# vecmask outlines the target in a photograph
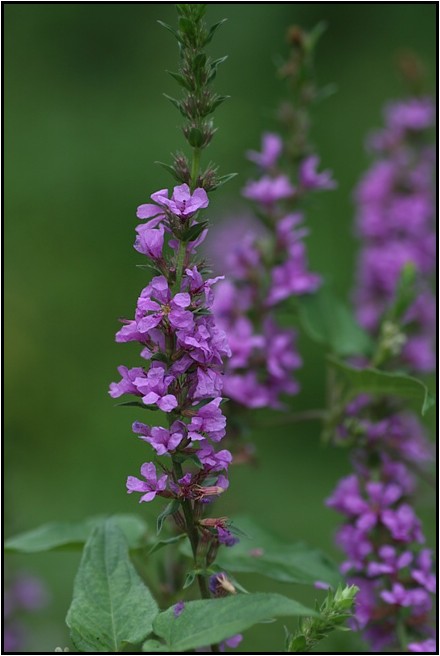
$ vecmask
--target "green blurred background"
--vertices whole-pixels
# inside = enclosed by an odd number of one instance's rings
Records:
[[[171,35],[157,25],[157,18],[175,24],[174,6],[167,3],[5,3],[5,136],[6,158],[5,185],[6,344],[5,487],[6,536],[51,520],[73,520],[104,512],[142,512],[153,523],[159,504],[138,506],[125,492],[125,475],[135,474],[145,458],[145,446],[130,433],[134,410],[116,407],[106,392],[118,364],[136,365],[136,350],[113,342],[119,316],[131,316],[139,290],[145,283],[145,272],[135,267],[141,260],[132,248],[136,207],[154,191],[172,182],[154,160],[169,161],[169,152],[183,146],[178,114],[161,94],[175,92],[175,84],[164,70],[176,68],[177,50]],[[335,82],[339,91],[315,110],[313,136],[324,166],[333,169],[340,189],[321,196],[309,214],[312,235],[309,240],[311,266],[330,277],[341,294],[349,292],[356,248],[352,233],[352,189],[368,162],[362,146],[366,132],[380,124],[381,105],[402,91],[393,63],[397,50],[410,47],[425,60],[433,86],[435,75],[436,3],[213,3],[208,10],[209,21],[229,18],[212,45],[212,55],[230,55],[218,74],[217,89],[233,97],[217,113],[218,132],[208,155],[220,164],[222,172],[245,171],[213,197],[210,214],[213,223],[243,207],[238,194],[248,171],[242,152],[258,146],[261,131],[273,127],[272,114],[284,91],[276,77],[274,57],[285,52],[285,30],[292,22],[310,28],[323,19],[329,24],[318,50],[317,70],[320,83]],[[316,423],[260,431],[254,435],[261,461],[258,469],[233,469],[231,490],[222,503],[224,513],[253,513],[263,525],[292,540],[304,539],[339,558],[331,539],[339,519],[321,503],[341,475],[348,471],[346,453],[320,447]],[[63,620],[69,603],[78,554],[60,553],[9,558],[6,566],[24,567],[44,576],[54,599],[48,610],[33,620],[31,651],[48,651],[70,644]],[[320,407],[323,402],[323,352],[303,337],[300,342],[305,364],[300,374],[303,390],[292,404],[294,408]],[[246,635],[242,650],[281,650],[282,623],[261,626]],[[276,589],[308,602],[315,593],[295,586],[278,586],[260,578],[242,577],[252,590]],[[353,635],[342,634],[322,647],[329,652],[365,650]],[[429,489],[421,487],[424,523],[432,524],[434,501]]]

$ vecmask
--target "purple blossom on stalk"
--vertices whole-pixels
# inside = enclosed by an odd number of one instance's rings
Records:
[[[337,184],[332,178],[332,173],[329,171],[325,171],[321,173],[316,172],[319,165],[319,157],[313,155],[304,159],[300,166],[299,173],[299,178],[300,184],[304,189],[329,190],[336,188]]]
[[[137,217],[141,219],[155,219],[157,222],[166,219],[167,213],[171,213],[182,221],[186,221],[200,210],[206,208],[209,203],[208,197],[206,191],[201,188],[196,188],[192,194],[189,187],[186,183],[174,188],[171,198],[169,198],[169,193],[168,189],[163,189],[150,195],[155,204],[145,204],[138,207],[137,212]]]
[[[127,489],[128,493],[139,492],[143,494],[138,502],[147,502],[151,501],[159,494],[165,490],[168,478],[166,474],[158,477],[154,463],[151,462],[145,463],[141,466],[141,473],[145,480],[143,481],[130,475],[127,479]]]
[[[278,160],[282,153],[283,149],[283,142],[280,136],[274,133],[264,133],[262,137],[262,147],[261,152],[250,150],[246,153],[248,159],[264,169],[271,169],[277,164]]]

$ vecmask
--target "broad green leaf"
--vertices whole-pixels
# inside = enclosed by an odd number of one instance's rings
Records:
[[[97,516],[78,522],[52,522],[10,538],[5,543],[5,550],[24,553],[30,553],[55,550],[80,548],[84,545],[93,529],[103,520],[105,516]],[[122,514],[113,516],[113,521],[120,527],[128,541],[130,548],[137,548],[142,546],[147,528],[146,523],[137,515]]]
[[[231,548],[223,548],[219,550],[216,563],[220,567],[231,572],[242,572],[257,573],[278,581],[289,583],[313,584],[317,581],[324,581],[335,587],[341,579],[335,564],[322,552],[302,543],[290,544],[272,535],[246,517],[236,517],[233,522],[232,530],[240,529],[240,541]],[[186,555],[191,556],[189,546],[185,544],[182,549]]]
[[[349,309],[327,286],[323,286],[315,293],[298,297],[298,304],[300,320],[303,328],[310,338],[329,347],[335,354],[343,356],[361,354],[369,354],[371,350],[371,340],[367,333],[358,325]]]
[[[155,634],[164,639],[169,650],[173,652],[182,652],[217,643],[262,621],[279,616],[315,616],[316,612],[297,602],[279,594],[263,593],[236,595],[218,599],[192,601],[185,604],[183,612],[176,618],[172,607],[157,616],[153,623],[153,627]],[[146,645],[142,648],[146,651]]]
[[[86,543],[78,572],[75,579],[73,599],[66,618],[66,622],[71,631],[71,638],[79,652],[118,653],[127,644],[138,645],[152,632],[152,623],[158,612],[157,605],[150,592],[137,573],[129,558],[128,543],[122,531],[112,519],[106,519],[96,527]]]
[[[360,369],[349,365],[333,357],[328,357],[328,361],[345,379],[349,386],[347,392],[349,399],[361,393],[365,393],[379,395],[391,395],[411,400],[415,402],[421,406],[421,414],[424,415],[435,402],[435,400],[424,383],[416,378],[402,374],[396,373],[390,373],[371,368]]]

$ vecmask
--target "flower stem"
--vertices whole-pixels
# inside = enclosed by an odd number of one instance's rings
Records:
[[[194,520],[193,510],[189,499],[183,499],[181,502],[182,509],[185,517],[186,530],[192,549],[195,567],[198,568],[197,557],[197,552],[199,540],[197,531]],[[202,598],[209,600],[210,596],[205,577],[198,573],[197,580]],[[181,478],[183,476],[183,472],[181,464],[173,459],[173,467],[174,473],[177,479]]]
[[[179,241],[179,245],[178,249],[176,265],[175,280],[174,289],[175,293],[179,293],[180,289],[183,272],[184,263],[186,254],[186,243],[182,241]]]
[[[197,186],[197,182],[198,178],[200,162],[201,150],[198,148],[194,148],[193,153],[191,171],[191,191],[194,191]]]

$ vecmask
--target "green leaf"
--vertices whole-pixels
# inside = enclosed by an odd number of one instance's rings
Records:
[[[97,526],[87,541],[75,581],[73,599],[65,620],[71,631],[71,638],[76,648],[81,652],[115,653],[120,652],[126,643],[136,645],[143,641],[152,630],[152,623],[158,612],[157,604],[137,573],[129,558],[127,541],[121,529],[110,518]]]
[[[165,519],[179,510],[181,504],[175,499],[171,501],[159,515],[157,518],[157,535],[161,532]]]
[[[220,550],[215,563],[225,571],[248,573],[257,573],[277,581],[289,583],[314,584],[317,580],[324,581],[335,588],[340,580],[340,576],[336,565],[322,552],[302,543],[290,544],[279,539],[260,527],[247,517],[233,518],[233,526],[231,530],[235,533],[240,532],[240,541],[233,548]],[[181,549],[187,556],[191,557],[189,546],[185,544]]]
[[[186,80],[184,76],[178,73],[170,71],[167,71],[170,76],[181,86],[186,89],[190,91],[192,90],[192,88],[188,81]]]
[[[212,26],[209,30],[207,37],[206,37],[204,45],[206,45],[211,41],[213,37],[216,32],[220,27],[223,24],[228,20],[226,18],[221,20]]]
[[[225,184],[234,178],[239,174],[237,173],[231,173],[219,177],[216,181],[213,190],[217,189]]]
[[[181,40],[180,36],[176,30],[173,27],[166,23],[160,20],[156,21],[163,27],[172,33],[175,38],[180,42]]]
[[[167,539],[163,539],[156,542],[152,546],[148,551],[148,555],[150,555],[161,549],[166,546],[179,542],[188,536],[185,534],[179,534],[181,535],[174,536]]]
[[[222,57],[212,61],[210,64],[210,72],[208,78],[208,82],[210,82],[214,80],[216,76],[218,68],[218,67],[228,59],[228,56],[224,56]]]
[[[172,607],[157,616],[153,624],[154,631],[157,635],[165,640],[170,651],[177,652],[183,652],[219,642],[254,625],[259,622],[278,616],[304,616],[315,615],[314,611],[305,607],[297,602],[279,594],[261,593],[244,595],[236,595],[225,598],[193,601],[186,603],[183,612],[176,619]]]
[[[225,96],[222,96],[216,95],[213,99],[209,108],[209,112],[207,113],[211,113],[213,112],[225,101],[231,97],[229,95]]]
[[[5,547],[6,551],[25,553],[33,553],[46,551],[76,549],[82,547],[95,527],[104,520],[105,516],[97,516],[78,522],[54,522],[43,525],[37,528],[23,533],[6,540]],[[137,515],[121,514],[112,517],[113,522],[121,529],[129,543],[130,548],[139,548],[144,542],[147,529],[146,523]]]
[[[390,373],[371,368],[360,369],[349,365],[329,355],[328,360],[329,364],[337,370],[347,382],[349,386],[347,392],[348,398],[352,398],[360,393],[365,393],[377,395],[390,395],[412,400],[421,406],[421,414],[425,415],[428,410],[434,405],[435,399],[423,382],[416,378],[398,373]]]
[[[319,343],[326,345],[336,354],[343,356],[362,354],[369,354],[373,348],[370,337],[357,323],[347,306],[335,296],[328,286],[323,286],[315,293],[298,297],[299,316],[303,328],[310,338]]]
[[[143,645],[143,651],[147,653],[153,652],[167,652],[169,648],[165,645],[156,640],[152,639],[148,639]]]
[[[154,163],[159,165],[165,170],[172,175],[173,178],[180,182],[182,181],[180,176],[178,175],[173,166],[170,165],[159,161],[154,161],[156,162]]]
[[[179,101],[172,97],[167,94],[163,93],[164,97],[168,100],[185,116],[181,103]]]
[[[183,235],[183,241],[187,242],[194,241],[198,238],[201,233],[206,229],[208,225],[208,221],[203,221],[196,224],[186,230]]]
[[[123,402],[115,404],[116,407],[140,407],[140,408],[152,411],[156,411],[159,409],[158,406],[152,405],[146,405],[140,402],[136,401],[132,401],[128,402]]]

